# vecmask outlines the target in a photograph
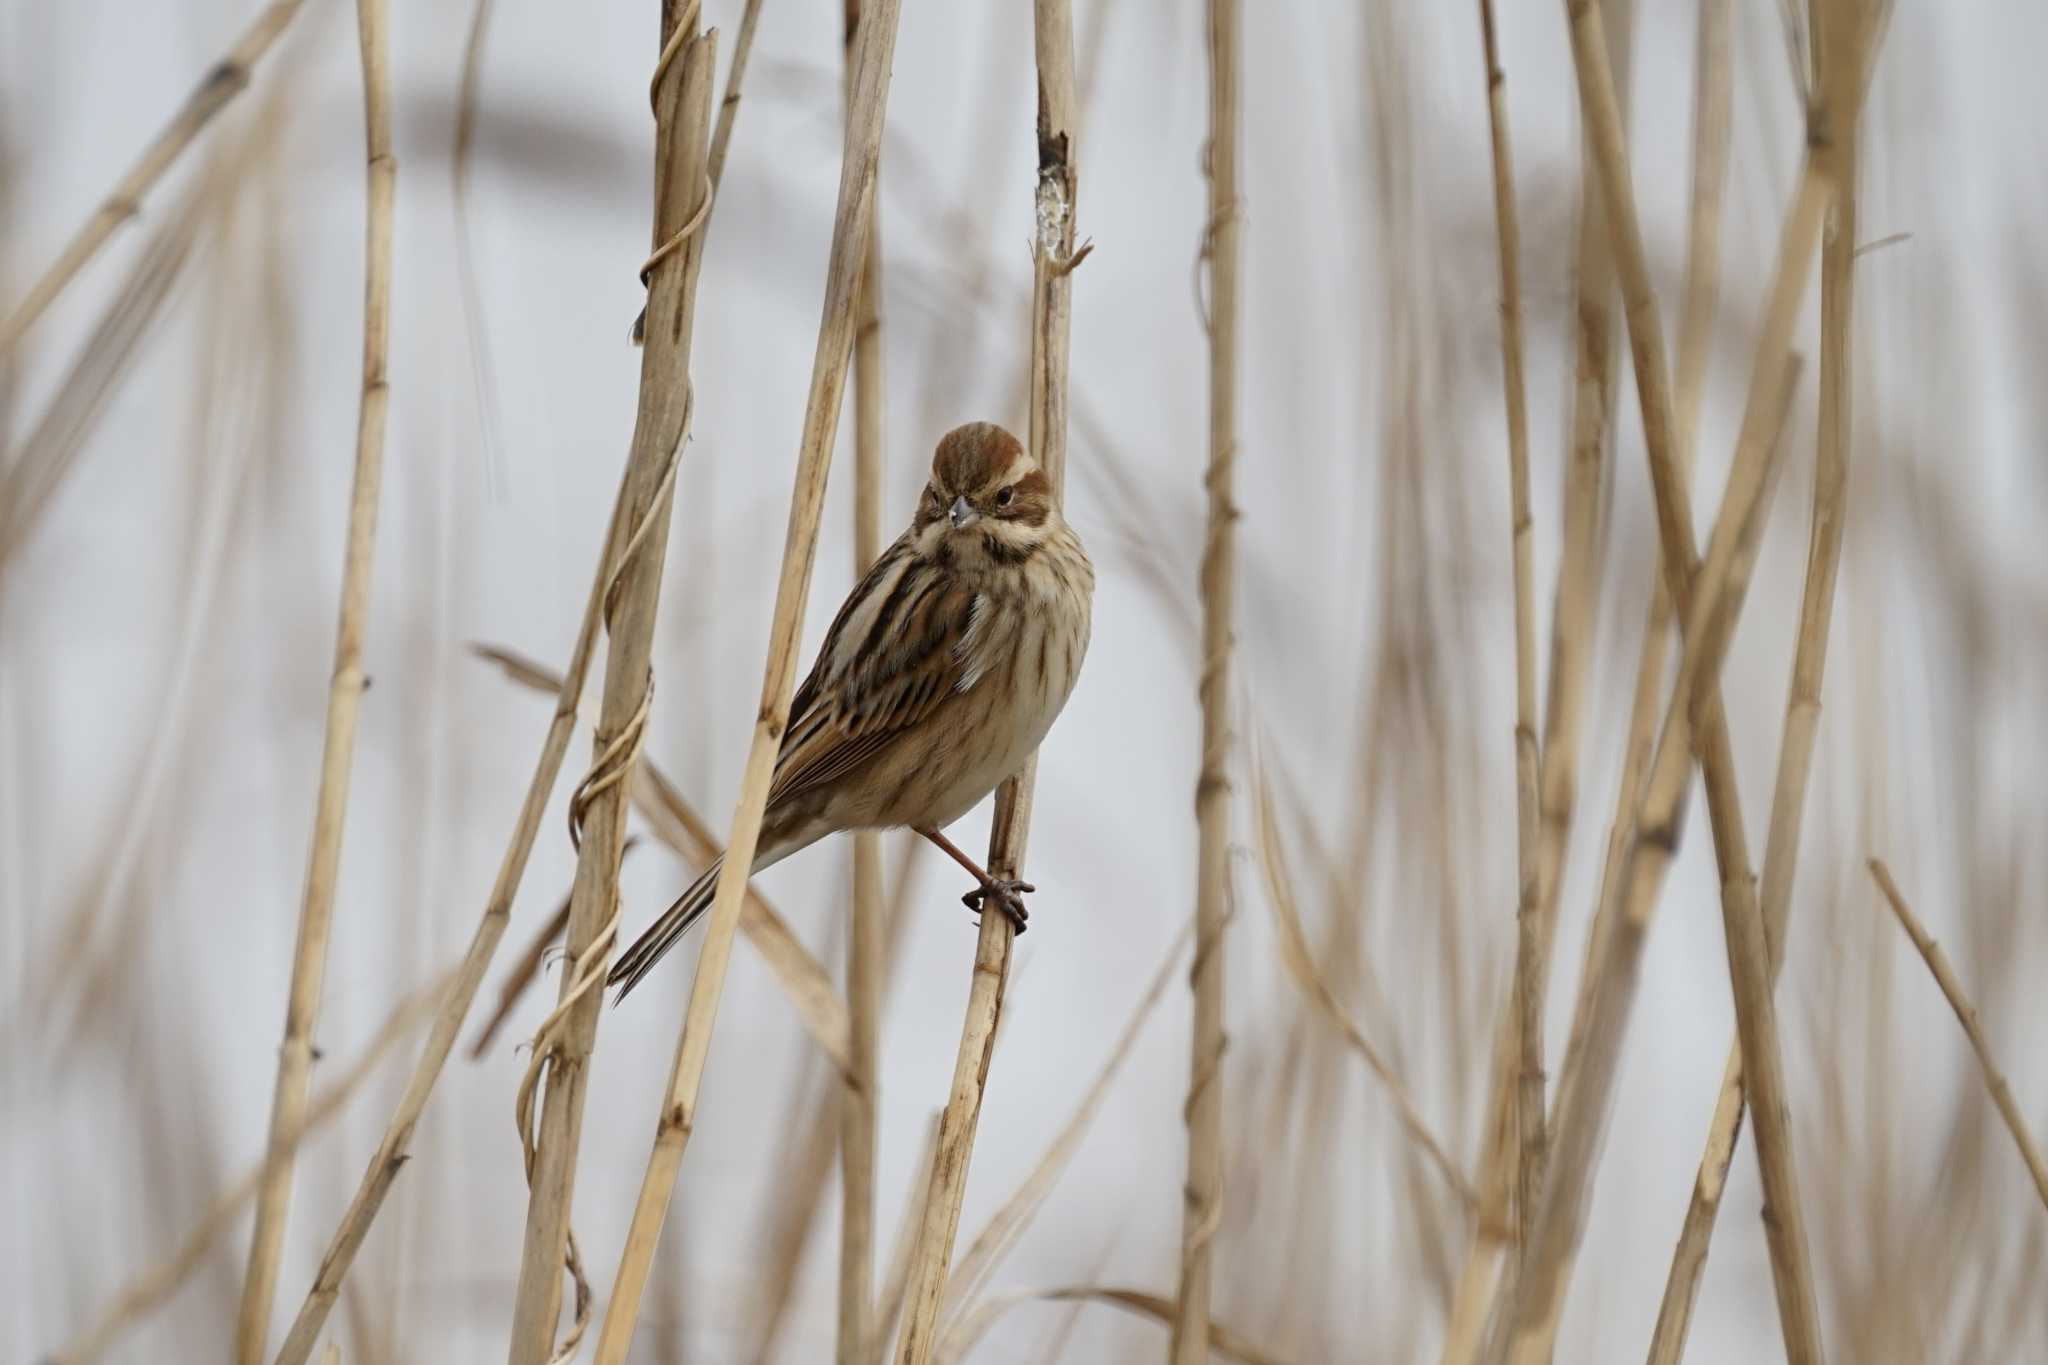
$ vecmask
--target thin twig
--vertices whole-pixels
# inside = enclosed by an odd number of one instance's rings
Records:
[[[655,116],[653,255],[642,271],[648,282],[638,410],[628,465],[627,522],[648,532],[624,563],[606,614],[611,641],[599,720],[593,738],[598,760],[571,810],[582,807],[583,827],[567,937],[569,964],[562,981],[563,1026],[534,1055],[547,1064],[546,1095],[529,1181],[531,1187],[509,1356],[511,1365],[540,1365],[554,1358],[564,1255],[574,1253],[569,1224],[588,1070],[604,996],[586,984],[600,980],[618,907],[618,875],[626,818],[626,797],[653,684],[650,656],[672,505],[673,468],[693,415],[689,371],[696,293],[704,246],[701,230],[713,187],[707,168],[716,34],[698,32],[696,0],[665,6],[653,93]]]
[[[1508,445],[1516,709],[1513,736],[1515,753],[1518,877],[1515,991],[1519,1047],[1517,1200],[1519,1244],[1524,1252],[1543,1182],[1544,1144],[1543,1008],[1548,966],[1541,935],[1538,821],[1533,533],[1529,494],[1527,426],[1518,260],[1519,245],[1505,89],[1491,0],[1480,0],[1497,226],[1501,298],[1499,303]]]
[[[1068,430],[1068,359],[1078,186],[1071,0],[1035,0],[1034,15],[1038,100],[1037,119],[1038,175],[1034,201],[1029,446],[1059,497],[1064,497]],[[1007,915],[982,915],[969,993],[948,1101],[944,1109],[897,1355],[898,1365],[927,1365],[933,1354],[985,1086],[1007,986],[1014,930]],[[1036,755],[998,788],[986,868],[994,878],[1016,878],[1022,871],[1035,793]]]
[[[172,119],[69,242],[56,260],[0,324],[0,357],[5,357],[30,327],[122,223],[139,214],[142,199],[217,113],[247,87],[253,70],[280,37],[300,8],[303,0],[276,0],[257,16],[226,56],[206,74]]]
[[[1233,746],[1230,713],[1235,621],[1235,537],[1234,468],[1237,455],[1237,385],[1240,201],[1238,178],[1239,144],[1240,0],[1208,0],[1209,126],[1206,154],[1209,195],[1201,258],[1207,263],[1209,356],[1208,524],[1200,573],[1203,608],[1202,660],[1199,687],[1203,716],[1202,749],[1195,799],[1198,827],[1196,946],[1191,974],[1194,1008],[1189,1086],[1184,1111],[1189,1136],[1180,1264],[1169,1359],[1176,1365],[1201,1365],[1209,1350],[1214,1239],[1223,1214],[1223,1107],[1221,1067],[1224,1048],[1225,933],[1230,898],[1229,767]]]
[[[270,1161],[257,1202],[255,1226],[237,1322],[234,1356],[239,1365],[259,1365],[264,1354],[283,1252],[295,1167],[283,1141],[303,1126],[336,894],[360,700],[367,685],[362,658],[372,587],[371,570],[385,443],[396,162],[391,142],[391,83],[387,0],[357,0],[366,130],[366,261],[363,352],[358,434],[341,600],[309,868],[298,926],[288,1003],[269,1128]]]
[[[1913,914],[1885,864],[1874,857],[1868,861],[1868,868],[1907,935],[1911,938],[1959,1020],[1978,1059],[1988,1089],[2028,1169],[2044,1207],[2048,1210],[2048,1158],[2022,1115],[2005,1078],[1992,1057],[1976,1013],[1944,952]]]
[[[647,1168],[620,1261],[597,1349],[599,1365],[619,1365],[625,1357],[683,1154],[694,1126],[697,1102],[744,894],[757,847],[770,779],[789,711],[805,602],[815,558],[817,532],[855,328],[859,280],[901,0],[876,0],[856,44],[854,87],[847,123],[824,302],[811,379],[758,715],[727,847]]]

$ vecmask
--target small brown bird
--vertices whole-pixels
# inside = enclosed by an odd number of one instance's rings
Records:
[[[1094,572],[1080,541],[1061,514],[1050,479],[1013,435],[992,423],[971,423],[949,432],[938,444],[928,483],[910,528],[881,555],[842,605],[793,704],[777,761],[752,871],[758,872],[834,832],[909,827],[933,842],[976,878],[980,886],[962,899],[977,910],[991,901],[1023,929],[1025,883],[994,879],[940,833],[1021,768],[1043,739],[1071,694],[1089,641]],[[608,977],[623,999],[710,906],[723,859],[713,863],[620,958]]]

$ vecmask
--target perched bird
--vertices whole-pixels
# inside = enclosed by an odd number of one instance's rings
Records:
[[[839,831],[908,827],[931,840],[976,878],[979,887],[962,899],[978,910],[991,901],[1023,929],[1025,883],[995,879],[940,833],[1019,769],[1037,748],[1071,694],[1089,641],[1094,571],[1081,543],[1062,515],[1050,480],[1015,436],[992,423],[970,423],[943,436],[911,527],[873,564],[842,605],[792,706],[773,776],[753,868],[757,872]],[[608,977],[623,999],[710,906],[723,859],[712,864],[620,958]]]

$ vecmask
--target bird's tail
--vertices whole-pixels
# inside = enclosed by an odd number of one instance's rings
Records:
[[[619,987],[615,1002],[622,1001],[711,906],[724,859],[722,855],[715,859],[675,902],[622,954],[611,970],[606,984]]]

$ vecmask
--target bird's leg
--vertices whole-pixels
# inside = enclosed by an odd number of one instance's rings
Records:
[[[1022,893],[1035,892],[1035,886],[1020,880],[994,878],[935,827],[916,827],[915,832],[926,838],[977,879],[979,886],[962,897],[963,903],[979,914],[990,899],[1010,920],[1016,933],[1022,934],[1026,928],[1028,913],[1022,899]]]

